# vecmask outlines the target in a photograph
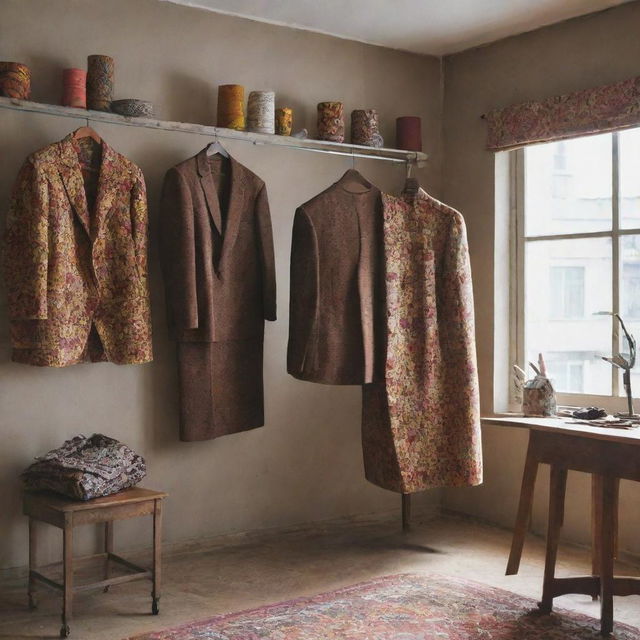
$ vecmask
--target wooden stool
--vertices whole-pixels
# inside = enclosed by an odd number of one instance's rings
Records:
[[[159,611],[161,564],[161,535],[162,501],[168,494],[141,488],[131,488],[109,496],[85,501],[73,500],[51,492],[25,492],[23,500],[23,513],[29,517],[29,575],[28,592],[30,609],[37,606],[35,586],[38,581],[63,592],[62,626],[59,637],[67,637],[70,632],[69,622],[72,616],[73,593],[101,587],[107,592],[109,586],[141,579],[152,580],[152,612],[155,616]],[[73,562],[72,547],[74,526],[104,523],[105,535],[105,552],[98,555],[104,558],[104,579],[97,582],[73,586]],[[141,516],[153,514],[153,566],[151,570],[144,569],[113,553],[113,521]],[[45,522],[63,530],[63,584],[56,582],[37,571],[37,546],[36,521]],[[112,561],[135,572],[122,576],[110,578],[110,565]]]

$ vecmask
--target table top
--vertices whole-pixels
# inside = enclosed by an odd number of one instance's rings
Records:
[[[25,491],[24,499],[33,502],[38,502],[55,511],[66,512],[72,512],[117,506],[121,505],[158,499],[162,499],[168,495],[167,493],[155,491],[139,487],[133,487],[111,495],[84,501],[71,499],[53,492],[45,491]]]
[[[606,427],[599,427],[568,422],[561,418],[524,417],[518,414],[498,414],[500,415],[483,417],[482,424],[489,425],[522,428],[546,432],[551,432],[609,441],[640,445],[640,428],[625,429]]]

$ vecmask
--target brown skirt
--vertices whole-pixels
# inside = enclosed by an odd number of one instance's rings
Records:
[[[206,440],[263,426],[264,422],[263,377],[263,337],[253,339],[221,342],[179,342],[177,351],[180,394],[180,439],[184,441]]]

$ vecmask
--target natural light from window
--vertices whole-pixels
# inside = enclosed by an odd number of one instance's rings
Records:
[[[519,261],[523,276],[518,278],[519,317],[524,319],[517,328],[521,364],[537,360],[538,353],[543,352],[556,390],[560,392],[600,395],[624,395],[624,390],[618,375],[600,356],[610,356],[614,346],[612,330],[617,329],[610,316],[594,314],[604,311],[618,311],[631,332],[640,340],[640,128],[612,134],[606,134],[531,146],[517,152],[521,166],[517,173],[518,202],[517,245],[524,258]],[[636,366],[631,377],[634,390],[640,393],[640,367]],[[626,351],[621,342],[619,350]]]

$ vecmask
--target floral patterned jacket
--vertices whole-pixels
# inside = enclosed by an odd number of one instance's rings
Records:
[[[103,142],[96,155],[99,163],[91,175],[91,167],[81,166],[82,144],[71,135],[61,141],[50,145],[28,157],[17,178],[7,219],[3,260],[9,310],[14,361],[33,365],[61,367],[87,361],[109,361],[120,364],[144,363],[152,359],[150,306],[147,279],[147,210],[145,185],[141,169]]]

